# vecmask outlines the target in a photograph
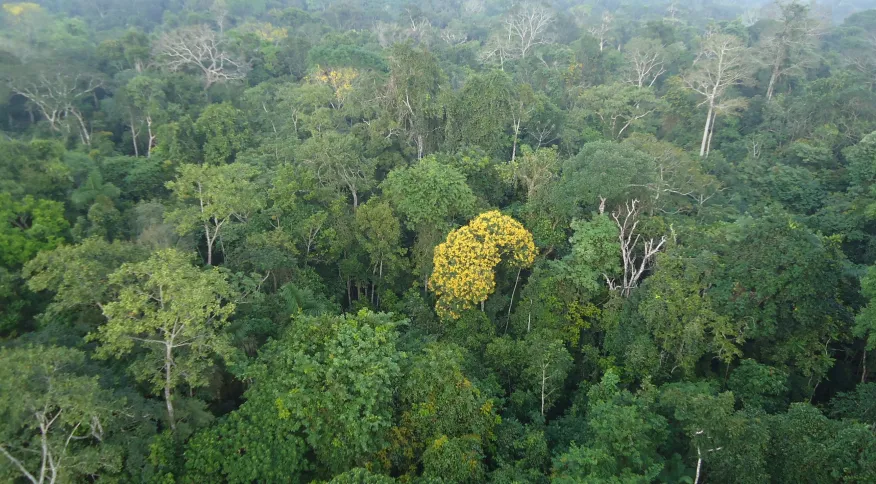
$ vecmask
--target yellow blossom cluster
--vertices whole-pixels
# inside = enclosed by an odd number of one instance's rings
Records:
[[[324,69],[317,65],[317,71],[311,78],[313,81],[329,85],[333,89],[337,101],[342,104],[347,96],[353,89],[352,84],[359,75],[359,72],[355,69],[346,67],[338,69]]]
[[[288,28],[282,27],[276,27],[271,24],[266,22],[258,25],[254,29],[257,36],[264,41],[275,43],[279,42],[288,37]]]
[[[28,13],[37,12],[42,10],[41,6],[35,3],[29,2],[22,3],[9,3],[3,5],[3,9],[9,14],[16,18]]]
[[[477,304],[486,300],[495,289],[495,267],[506,257],[510,256],[509,262],[516,267],[527,267],[533,263],[535,255],[535,247],[533,237],[519,222],[497,211],[490,211],[480,215],[465,226],[450,233],[445,242],[436,247],[434,255],[434,271],[429,282],[430,288],[438,297],[435,310],[442,316],[458,319],[460,310],[472,308]]]

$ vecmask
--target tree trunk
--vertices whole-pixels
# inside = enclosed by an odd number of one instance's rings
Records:
[[[522,269],[519,269],[515,280],[515,284],[511,295],[511,299],[509,305],[506,323],[506,332],[509,323],[512,310],[514,297],[518,286],[520,274]]]
[[[710,128],[706,148],[706,152],[705,154],[707,158],[709,156],[712,138],[714,133],[717,113],[713,113],[712,120],[710,124]]]
[[[151,116],[147,116],[146,118],[148,134],[147,158],[151,157],[151,152],[155,139],[152,128],[152,121]]]
[[[516,153],[519,135],[521,122],[519,119],[514,122],[514,136],[513,141],[512,156],[511,161],[514,162],[516,158]]]
[[[89,130],[87,125],[84,119],[81,114],[75,109],[71,109],[69,112],[77,119],[80,129],[80,136],[84,144],[91,147],[91,138]]]
[[[135,121],[132,115],[131,117],[131,124],[130,128],[132,136],[132,143],[134,151],[135,157],[139,157],[139,153],[137,139],[137,132],[135,128]]]
[[[171,372],[173,363],[172,358],[172,344],[166,344],[165,367],[165,383],[164,394],[168,415],[169,422],[172,430],[175,431],[176,427],[175,420],[174,409],[172,401],[172,391],[171,384],[172,386]]]
[[[710,101],[709,109],[707,115],[707,120],[705,124],[701,145],[700,156],[705,157],[706,147],[710,130],[713,111],[713,106]]]
[[[212,266],[212,251],[214,239],[211,239],[209,227],[206,223],[204,227],[205,228],[205,232],[207,243],[207,265]]]
[[[541,396],[541,414],[543,417],[545,413],[546,385],[547,378],[546,373],[546,366],[543,362],[542,367],[542,373]]]
[[[775,85],[778,79],[779,74],[779,70],[778,66],[774,66],[771,75],[770,80],[768,85],[767,94],[766,96],[768,101],[772,99],[774,92]]]

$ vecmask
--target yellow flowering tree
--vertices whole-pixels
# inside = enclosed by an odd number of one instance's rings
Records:
[[[348,96],[353,90],[353,83],[359,76],[359,72],[355,69],[346,67],[337,69],[326,69],[316,65],[316,72],[309,78],[315,83],[327,85],[332,88],[335,96],[335,100],[332,104],[333,109],[340,109]]]
[[[436,247],[434,257],[434,271],[429,282],[430,289],[439,297],[435,309],[441,317],[449,316],[454,319],[458,318],[460,310],[469,309],[486,300],[495,289],[495,267],[505,258],[515,267],[528,267],[534,262],[535,248],[533,237],[519,222],[494,210],[480,215],[473,220],[469,224],[450,233],[445,242]]]
[[[23,16],[34,13],[42,13],[42,7],[38,4],[30,2],[24,2],[22,3],[9,3],[3,5],[3,10],[10,15],[15,22],[20,22]]]

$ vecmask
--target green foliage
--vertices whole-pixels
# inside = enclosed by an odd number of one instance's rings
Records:
[[[264,195],[253,181],[258,172],[255,167],[240,163],[234,163],[225,165],[181,165],[177,180],[166,183],[168,187],[183,205],[166,215],[166,220],[175,225],[180,234],[186,234],[203,229],[208,246],[208,264],[212,264],[212,249],[223,228],[227,225],[246,222],[249,216],[264,205]]]
[[[318,178],[322,184],[339,191],[346,191],[351,194],[354,209],[358,206],[360,194],[371,187],[374,183],[373,177],[376,168],[373,160],[366,159],[362,154],[362,149],[360,141],[351,135],[331,131],[308,139],[296,151],[296,158],[304,165],[308,167],[318,174]]]
[[[301,474],[311,467],[304,456],[307,449],[305,439],[299,434],[300,422],[289,418],[281,418],[276,403],[267,392],[263,394],[256,386],[247,393],[247,400],[239,409],[224,417],[215,425],[198,433],[188,442],[185,453],[186,478],[197,481],[211,481],[222,480],[231,483],[244,483],[261,480],[268,481],[302,482]]]
[[[16,267],[28,261],[40,251],[54,248],[62,242],[69,225],[64,216],[64,208],[62,203],[44,199],[37,199],[30,195],[17,199],[8,193],[0,193],[0,220],[3,224],[0,228],[0,263],[8,267]]]
[[[0,142],[0,169],[4,175],[0,181],[0,192],[7,192],[16,197],[31,195],[38,198],[52,198],[59,200],[66,188],[70,187],[70,180],[71,168],[64,163],[65,151],[62,144],[47,140],[35,140],[28,143],[17,141],[10,141]]]
[[[839,338],[843,319],[849,317],[840,310],[839,291],[842,282],[844,258],[832,241],[817,235],[780,212],[772,212],[757,220],[742,220],[734,227],[726,248],[719,249],[723,256],[732,258],[735,263],[725,265],[725,272],[719,275],[714,291],[715,299],[731,318],[746,321],[746,338],[758,339],[767,362],[796,365],[803,375],[822,374],[831,364],[831,357],[823,351],[823,346],[828,339]]]
[[[654,178],[653,163],[649,156],[626,144],[618,144],[605,141],[586,143],[578,154],[563,164],[559,190],[556,196],[561,197],[563,210],[570,214],[576,214],[580,208],[590,211],[599,206],[602,198],[606,199],[605,206],[609,212],[623,202],[643,193],[642,187]]]
[[[209,106],[203,111],[194,124],[194,130],[204,141],[203,150],[205,163],[220,164],[233,161],[236,154],[242,150],[248,141],[249,135],[243,113],[229,104],[214,104]]]
[[[872,425],[876,420],[876,400],[873,395],[876,394],[876,384],[870,383],[862,383],[855,386],[854,391],[840,393],[832,399],[830,415],[835,418],[843,418],[854,419],[860,422]]]
[[[466,182],[466,177],[455,168],[442,163],[434,156],[428,156],[410,167],[396,169],[390,172],[382,185],[384,195],[404,218],[407,227],[419,233],[436,226],[442,226],[454,221],[465,220],[474,214],[475,197]]]
[[[771,464],[771,475],[776,482],[787,483],[795,482],[866,481],[876,476],[874,466],[873,453],[876,449],[876,439],[871,431],[862,424],[828,419],[816,408],[806,403],[796,403],[791,405],[788,412],[771,418],[771,442],[768,453],[768,460]]]
[[[421,458],[430,455],[430,468],[439,473],[431,475],[439,478],[442,471],[452,472],[454,476],[466,479],[481,479],[484,472],[478,459],[472,462],[472,458],[482,453],[494,437],[494,429],[501,419],[496,414],[493,400],[489,398],[463,372],[462,366],[464,355],[457,347],[435,344],[425,348],[424,352],[412,358],[399,389],[398,423],[392,430],[392,445],[389,450],[389,458],[395,468],[406,474],[414,473]]]
[[[111,183],[104,183],[103,178],[100,172],[95,170],[90,173],[84,183],[71,193],[71,199],[74,205],[78,207],[83,207],[90,203],[99,201],[105,199],[111,200],[117,198],[120,194],[120,190]]]
[[[658,255],[655,274],[647,280],[646,291],[637,309],[661,353],[670,375],[677,370],[689,374],[694,373],[694,368],[703,356],[708,354],[727,365],[742,354],[740,347],[744,340],[744,326],[721,314],[708,293],[706,270],[715,263],[714,259],[692,260],[683,258],[671,253]]]
[[[357,210],[355,215],[358,240],[365,250],[371,260],[371,269],[376,278],[383,279],[384,274],[399,269],[400,259],[404,252],[400,246],[401,230],[399,221],[394,215],[389,204],[376,199],[372,199]]]
[[[571,225],[574,233],[570,239],[571,250],[560,266],[561,273],[576,285],[586,292],[595,293],[602,288],[606,277],[613,278],[621,272],[620,257],[620,243],[618,237],[618,228],[614,221],[606,214],[594,214],[590,221],[578,220],[573,221]]]
[[[867,304],[856,317],[854,328],[854,332],[857,337],[865,338],[867,349],[872,351],[876,346],[876,310],[872,304]],[[876,268],[870,266],[861,281],[861,290],[862,294],[869,302],[876,298]]]
[[[366,464],[373,455],[388,444],[392,412],[391,405],[394,385],[400,373],[399,363],[405,354],[396,349],[399,327],[405,323],[385,314],[375,314],[363,310],[355,315],[346,316],[296,317],[285,335],[264,348],[257,363],[246,373],[256,382],[247,394],[249,399],[243,408],[249,412],[272,412],[279,428],[277,432],[250,438],[265,451],[273,448],[266,439],[280,438],[293,432],[303,440],[315,454],[322,467],[336,473]],[[276,452],[292,452],[296,442],[289,440]],[[228,451],[237,452],[236,446],[231,446]],[[291,475],[296,469],[286,469]]]
[[[618,388],[618,376],[610,371],[588,393],[587,438],[572,445],[569,451],[554,460],[553,474],[555,482],[579,482],[583,480],[590,482],[651,482],[663,468],[663,460],[656,450],[667,434],[667,421],[653,410],[654,401],[653,388],[645,388],[639,395]]]
[[[738,367],[733,370],[727,383],[728,388],[732,391],[745,408],[762,409],[772,412],[784,408],[783,397],[787,390],[787,374],[779,369],[761,364],[751,359],[743,359]]]
[[[386,476],[378,474],[374,474],[363,468],[356,468],[349,471],[339,474],[332,479],[328,484],[389,484],[395,482],[395,480]]]
[[[596,127],[605,139],[612,140],[620,139],[631,134],[642,125],[646,125],[649,116],[653,114],[659,103],[652,89],[645,87],[641,88],[630,84],[605,84],[588,89],[582,92],[579,98],[581,113],[572,112],[573,117],[577,114],[585,119],[588,124]],[[585,125],[578,129],[587,129]]]
[[[866,0],[834,1],[829,22],[798,1],[785,2],[760,21],[740,2],[696,2],[667,9],[644,2],[515,2],[492,0],[113,1],[65,0],[54,2],[8,2],[0,8],[0,444],[0,482],[149,482],[494,483],[602,482],[876,482],[872,372],[876,333],[876,16]]]
[[[51,307],[57,311],[100,307],[108,301],[110,293],[109,276],[123,264],[144,259],[142,250],[130,243],[117,241],[111,243],[99,238],[89,238],[79,244],[61,246],[49,251],[43,251],[25,265],[23,272],[29,288],[34,291],[50,291],[54,293]]]
[[[500,467],[491,476],[491,482],[546,482],[547,478],[544,474],[549,467],[550,461],[550,454],[544,430],[534,425],[524,425],[514,419],[504,419],[496,431],[497,435],[496,452]]]
[[[490,154],[497,155],[503,154],[510,144],[510,138],[507,133],[512,121],[512,104],[515,94],[510,77],[503,72],[494,70],[485,74],[477,74],[468,78],[465,84],[448,108],[447,140],[451,149],[478,145]]]

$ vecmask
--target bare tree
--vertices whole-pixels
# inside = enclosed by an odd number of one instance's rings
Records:
[[[625,82],[632,84],[640,88],[647,86],[651,87],[661,75],[665,73],[666,55],[665,48],[656,41],[642,38],[634,38],[627,44],[625,54],[628,63],[625,75]]]
[[[70,127],[64,121],[72,117],[78,127],[80,138],[83,144],[90,145],[91,141],[91,131],[79,106],[82,100],[92,95],[95,90],[102,86],[102,80],[94,75],[62,71],[52,72],[50,68],[43,68],[32,74],[27,74],[11,78],[9,84],[11,90],[25,98],[40,111],[53,131],[60,132],[62,127],[69,131]]]
[[[643,275],[650,265],[656,255],[661,250],[667,239],[664,235],[658,240],[652,239],[644,240],[637,231],[641,209],[638,200],[632,200],[616,210],[611,215],[619,230],[619,237],[623,267],[623,279],[619,283],[606,274],[602,274],[611,290],[620,292],[624,297],[628,297],[638,285]],[[605,198],[601,198],[600,213],[604,211]],[[641,246],[641,251],[637,248]]]
[[[170,71],[179,71],[189,69],[198,70],[203,74],[205,90],[216,83],[239,80],[245,78],[250,66],[242,59],[230,53],[224,49],[224,37],[204,25],[190,27],[186,27],[162,34],[156,42],[154,47],[153,54],[159,64],[164,68]]]
[[[756,24],[760,19],[760,13],[757,9],[750,8],[744,11],[740,17],[740,21],[744,27],[750,27]]]
[[[226,0],[216,0],[210,7],[210,13],[214,16],[214,21],[219,29],[220,33],[224,33],[226,23],[228,22],[229,10]]]
[[[405,39],[401,28],[397,23],[389,22],[377,21],[372,29],[378,40],[378,42],[382,48],[387,48]]]
[[[468,37],[464,30],[449,26],[441,30],[440,35],[441,39],[449,45],[452,46],[456,46],[464,43],[468,41]]]
[[[410,10],[407,10],[409,24],[405,32],[408,38],[412,39],[420,43],[428,43],[429,38],[433,28],[429,19],[422,16],[413,14]]]
[[[612,23],[614,19],[613,15],[609,12],[605,11],[602,16],[599,24],[588,29],[588,32],[598,40],[600,52],[603,51],[609,40],[609,35],[612,28]]]
[[[550,43],[546,32],[555,19],[553,12],[547,7],[534,3],[524,3],[508,13],[504,19],[504,23],[512,52],[519,58],[525,58],[528,52],[535,46]]]
[[[485,63],[490,62],[497,62],[501,70],[504,70],[504,63],[508,60],[515,58],[511,51],[510,39],[508,35],[498,34],[493,34],[488,39],[484,46],[484,50],[480,53],[480,60]]]
[[[707,117],[703,132],[701,145],[700,156],[705,156],[712,127],[720,104],[729,88],[742,83],[750,77],[751,65],[747,63],[748,56],[748,50],[739,38],[732,35],[716,33],[709,33],[704,40],[702,48],[695,61],[693,67],[683,78],[684,83],[687,88],[701,95],[704,99],[699,105],[707,105]]]
[[[666,11],[666,15],[663,19],[671,22],[679,22],[678,15],[679,11],[676,0],[671,0],[669,5],[667,7]]]
[[[462,12],[467,16],[471,16],[478,15],[482,14],[486,8],[484,0],[463,0],[461,7]]]
[[[767,35],[761,43],[763,60],[770,67],[770,76],[766,96],[768,100],[772,99],[777,83],[782,77],[793,74],[799,74],[816,65],[818,60],[817,49],[817,41],[822,32],[822,28],[818,21],[810,16],[808,7],[795,2],[785,4],[778,4],[780,11],[780,18],[778,28]]]

